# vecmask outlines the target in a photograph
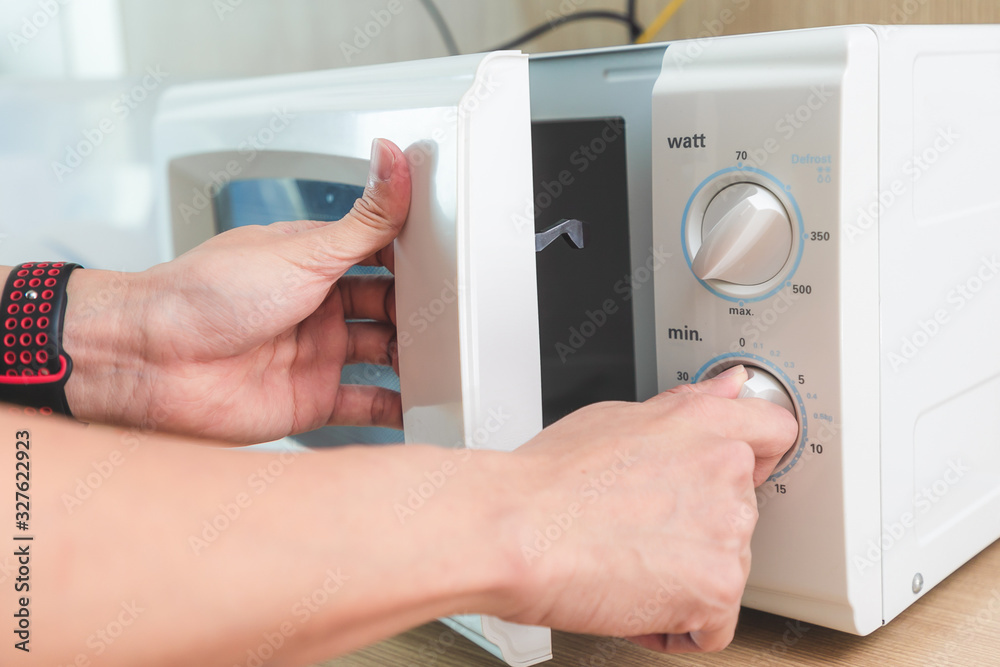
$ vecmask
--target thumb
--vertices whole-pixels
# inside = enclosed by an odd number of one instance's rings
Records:
[[[392,252],[379,252],[389,247],[401,230],[409,212],[411,188],[410,176],[406,156],[393,142],[376,138],[373,142],[368,181],[362,198],[358,199],[349,213],[341,220],[320,226],[307,232],[305,240],[312,250],[309,264],[321,264],[315,268],[338,277],[355,264],[384,264],[392,271]]]
[[[691,392],[705,394],[723,398],[736,399],[741,389],[748,379],[748,374],[744,366],[740,365],[728,369],[715,377],[700,382],[696,384],[678,386],[666,393],[674,393]]]

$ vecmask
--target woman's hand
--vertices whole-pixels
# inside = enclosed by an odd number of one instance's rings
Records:
[[[238,228],[217,236],[177,259],[134,275],[85,270],[74,272],[70,285],[63,346],[76,365],[66,388],[70,406],[78,420],[135,426],[237,442],[263,442],[330,424],[402,427],[400,396],[396,392],[368,386],[340,385],[341,370],[346,364],[371,363],[396,367],[394,280],[388,276],[343,277],[355,264],[393,266],[392,243],[407,217],[411,184],[406,159],[396,145],[379,139],[373,145],[371,172],[365,193],[346,217],[334,223],[302,221]]]

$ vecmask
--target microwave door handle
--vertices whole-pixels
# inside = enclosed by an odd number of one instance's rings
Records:
[[[535,235],[535,251],[539,253],[560,237],[564,237],[570,246],[577,249],[583,249],[586,245],[589,235],[586,223],[576,219],[565,219],[550,228]]]

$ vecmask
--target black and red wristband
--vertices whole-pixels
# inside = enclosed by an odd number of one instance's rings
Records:
[[[0,365],[0,401],[24,407],[24,413],[32,414],[36,411],[42,414],[60,413],[72,417],[65,393],[65,385],[72,370],[72,361],[62,348],[62,333],[67,302],[66,289],[72,270],[82,268],[78,264],[59,262],[24,263],[12,268],[0,299],[0,316],[2,320],[2,359]]]

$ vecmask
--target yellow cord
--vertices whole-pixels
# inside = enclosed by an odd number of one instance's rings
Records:
[[[687,0],[672,0],[653,21],[649,26],[634,42],[638,44],[648,43],[656,36],[673,17],[676,13]]]

